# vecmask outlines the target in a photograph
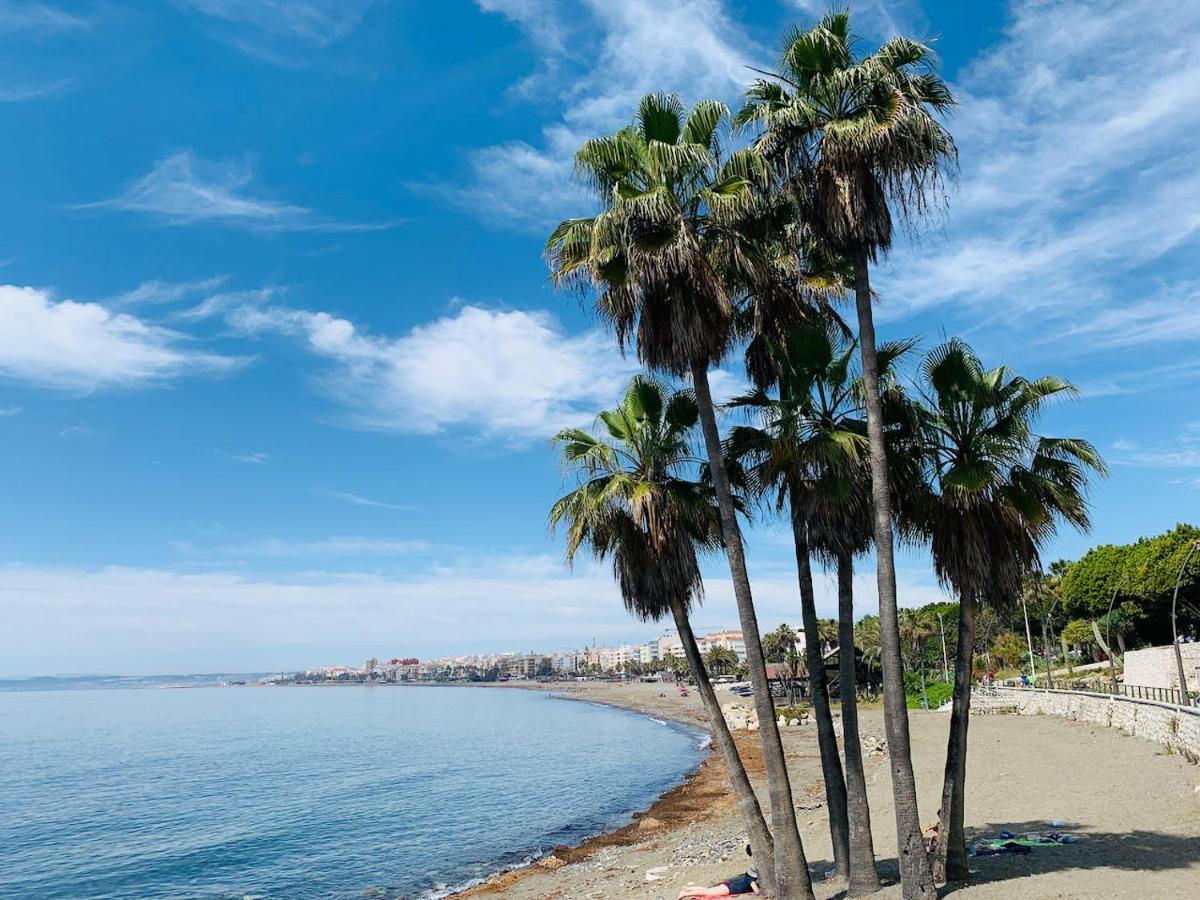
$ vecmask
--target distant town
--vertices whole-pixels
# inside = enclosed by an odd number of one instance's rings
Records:
[[[376,657],[369,658],[360,666],[335,665],[310,667],[302,672],[272,675],[261,680],[268,684],[314,684],[334,682],[365,683],[502,681],[605,676],[642,676],[661,673],[684,673],[687,669],[681,640],[675,632],[668,632],[657,638],[643,643],[614,646],[594,645],[580,649],[537,652],[482,653],[422,660],[412,657],[395,657],[382,662]],[[697,643],[713,674],[734,674],[745,663],[745,645],[741,631],[722,628],[697,637]],[[801,654],[805,648],[803,627],[792,626],[796,649]]]

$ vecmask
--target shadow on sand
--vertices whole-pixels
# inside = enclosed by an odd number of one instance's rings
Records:
[[[1079,843],[1033,848],[1028,855],[1009,854],[970,859],[971,880],[967,882],[954,882],[941,887],[940,896],[944,897],[972,884],[994,883],[1052,872],[1104,868],[1147,872],[1185,869],[1200,862],[1200,837],[1141,830],[1122,832],[1095,831],[1080,823],[1070,822],[1052,828],[1047,820],[1020,822],[1003,822],[967,829],[967,843],[997,837],[1002,830],[1018,835],[1029,832],[1061,832],[1078,836]],[[898,865],[895,857],[877,859],[877,868],[884,886],[898,882]],[[833,867],[833,862],[821,860],[811,864],[810,868],[814,882],[821,881]],[[847,896],[843,891],[833,896],[840,898]]]

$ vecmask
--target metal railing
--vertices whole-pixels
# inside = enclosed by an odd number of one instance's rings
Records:
[[[1176,688],[1166,688],[1118,683],[1115,687],[1110,682],[1088,681],[1069,681],[1064,679],[1055,682],[1055,689],[1084,693],[1124,697],[1129,699],[1144,700],[1195,709],[1196,701],[1194,695],[1183,692]],[[1000,684],[1004,688],[1029,691],[1046,690],[1045,685],[1023,684],[1013,681]]]

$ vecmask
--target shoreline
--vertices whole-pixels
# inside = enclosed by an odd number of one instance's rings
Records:
[[[596,834],[573,845],[557,845],[535,860],[497,872],[477,883],[444,895],[448,900],[495,895],[506,891],[528,878],[588,860],[604,849],[632,847],[688,824],[699,814],[712,814],[726,797],[724,768],[713,748],[707,716],[686,708],[649,710],[632,698],[579,696],[592,692],[576,681],[559,687],[551,683],[515,684],[507,682],[492,684],[475,683],[468,686],[484,689],[526,690],[547,694],[555,700],[589,703],[648,717],[660,722],[664,720],[703,733],[705,755],[698,765],[684,774],[680,782],[666,790],[646,808],[629,812],[631,821],[614,829]],[[612,683],[601,682],[606,687]]]

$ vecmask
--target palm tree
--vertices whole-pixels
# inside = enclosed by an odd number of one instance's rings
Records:
[[[877,616],[866,615],[853,625],[853,635],[855,647],[862,653],[864,669],[870,674],[879,669],[880,648],[879,621]]]
[[[941,174],[956,161],[953,141],[936,117],[954,103],[949,89],[933,69],[928,47],[903,37],[892,38],[868,56],[859,55],[847,12],[834,12],[807,31],[794,31],[786,38],[777,73],[755,83],[747,92],[747,103],[736,119],[741,124],[758,123],[764,130],[757,144],[794,197],[806,225],[823,245],[854,264],[854,288],[867,416],[884,678],[885,720],[891,758],[901,877],[904,897],[931,900],[936,894],[922,840],[901,671],[890,489],[870,281],[870,263],[891,247],[894,207],[903,218],[922,214],[938,195]]]
[[[968,874],[963,826],[966,755],[976,611],[982,602],[999,608],[1017,603],[1024,580],[1041,569],[1039,548],[1055,533],[1060,520],[1085,530],[1089,523],[1085,494],[1089,472],[1105,473],[1103,461],[1088,441],[1040,436],[1034,431],[1038,416],[1051,398],[1076,394],[1072,384],[1052,376],[1027,381],[1003,367],[988,371],[965,343],[953,339],[936,348],[924,361],[922,376],[925,403],[917,412],[928,482],[932,485],[928,522],[934,566],[940,579],[959,596],[959,639],[938,842],[934,868],[938,879],[963,880]]]
[[[916,669],[919,673],[921,681],[923,708],[929,708],[925,679],[925,652],[928,640],[933,636],[937,627],[935,616],[925,609],[900,609],[899,624],[902,642],[907,645],[911,652],[907,667],[909,671]]]
[[[868,550],[871,542],[870,473],[866,463],[866,427],[863,416],[861,383],[852,368],[855,346],[846,340],[837,322],[826,319],[793,330],[782,345],[774,348],[772,367],[779,384],[778,399],[760,389],[735,400],[733,406],[756,413],[762,427],[744,426],[732,429],[726,448],[755,492],[773,496],[778,507],[789,506],[800,574],[802,611],[809,640],[806,646],[835,852],[838,860],[837,803],[845,803],[846,874],[852,896],[878,890],[858,724],[853,602],[853,557]],[[812,553],[838,568],[839,620],[817,620],[809,560]],[[844,775],[838,760],[827,691],[822,649],[825,644],[837,646],[845,763]],[[881,346],[879,355],[888,389],[889,410],[904,400],[891,374],[894,363],[911,347],[908,342]],[[840,778],[845,777],[845,795],[841,790]]]
[[[705,655],[705,662],[710,671],[719,675],[727,675],[736,669],[739,661],[736,653],[732,650],[718,646],[713,646]]]
[[[593,291],[598,314],[612,326],[621,345],[634,344],[639,359],[651,368],[692,379],[747,656],[746,662],[758,713],[776,847],[776,889],[781,898],[812,897],[811,881],[797,825],[790,783],[768,683],[735,502],[721,455],[720,438],[707,370],[724,356],[730,344],[737,299],[749,284],[777,283],[791,258],[767,229],[752,227],[762,210],[754,185],[764,177],[760,157],[750,149],[722,156],[719,136],[729,111],[718,101],[701,101],[688,113],[676,97],[652,93],[641,100],[634,123],[611,136],[588,140],[576,154],[576,169],[602,206],[596,216],[563,221],[548,238],[547,251],[554,283]]]
[[[615,577],[627,609],[645,621],[672,615],[744,821],[754,853],[768,866],[773,857],[772,838],[707,674],[688,616],[692,603],[701,599],[703,587],[696,550],[718,550],[722,545],[719,519],[709,489],[687,476],[696,466],[688,441],[699,415],[693,395],[684,391],[669,394],[659,382],[639,376],[631,382],[620,406],[598,415],[607,436],[602,438],[582,429],[563,429],[554,439],[566,471],[577,479],[578,486],[555,503],[550,512],[550,528],[566,527],[568,564],[584,546],[600,559],[611,558]]]
[[[1032,609],[1040,624],[1042,635],[1042,641],[1047,687],[1054,688],[1052,669],[1053,656],[1051,635],[1053,615],[1061,603],[1061,573],[1065,565],[1061,560],[1051,565],[1049,573],[1036,573],[1028,579],[1023,587],[1023,601],[1027,609]]]

